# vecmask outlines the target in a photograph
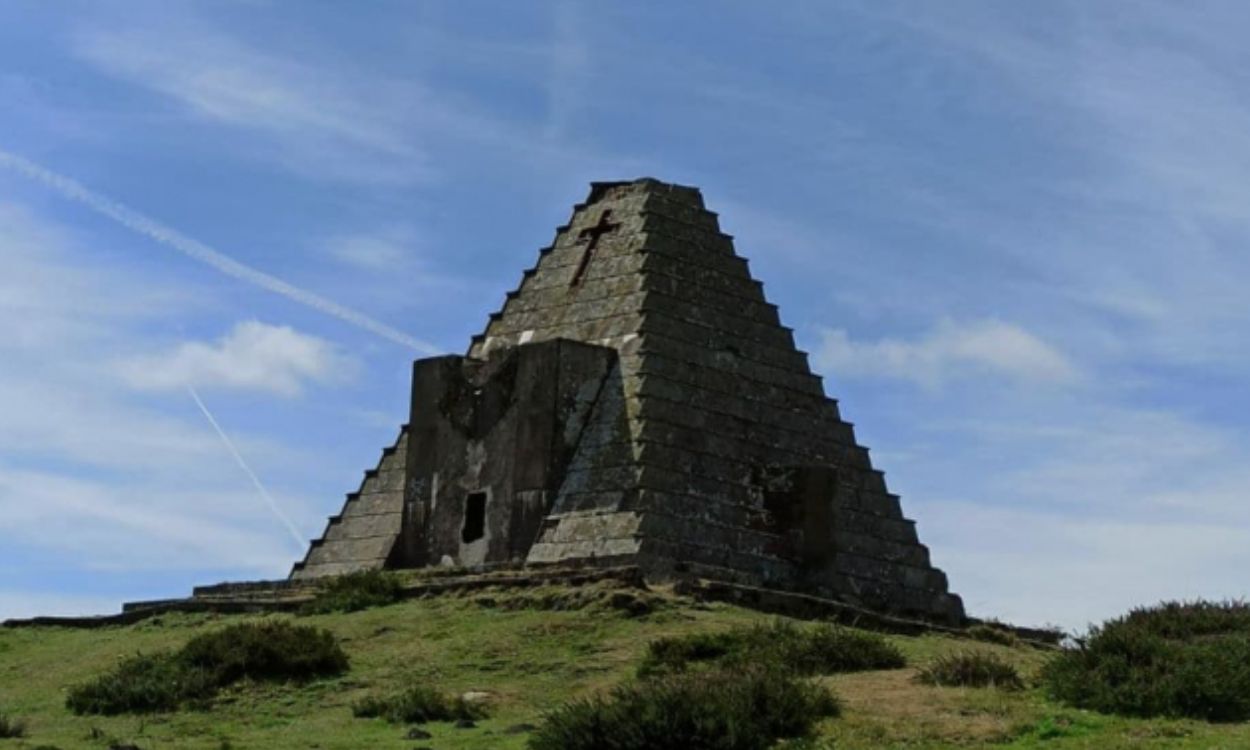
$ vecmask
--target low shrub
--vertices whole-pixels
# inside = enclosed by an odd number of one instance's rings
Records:
[[[1008,690],[1019,690],[1025,686],[1015,667],[995,654],[984,651],[971,651],[943,655],[919,671],[915,677],[918,682],[935,686],[954,687],[996,688]]]
[[[20,720],[0,713],[0,739],[15,739],[24,737],[26,733],[26,724]]]
[[[686,669],[699,664],[722,666],[761,664],[775,665],[802,675],[828,674],[904,667],[905,660],[901,652],[881,635],[828,624],[802,627],[783,621],[724,631],[661,639],[651,643],[638,672],[643,677]]]
[[[1019,637],[1009,629],[990,623],[981,623],[968,628],[965,633],[970,639],[1013,647],[1019,645]]]
[[[1240,601],[1230,601],[1218,602],[1200,600],[1191,602],[1165,602],[1153,607],[1137,608],[1124,617],[1104,624],[1103,630],[1114,626],[1118,629],[1124,627],[1133,628],[1169,639],[1182,640],[1191,640],[1208,636],[1223,636],[1233,634],[1250,634],[1250,604]]]
[[[1242,721],[1250,719],[1250,606],[1242,602],[1201,602],[1166,603],[1150,608],[1141,608],[1096,627],[1045,666],[1041,676],[1049,696],[1074,706],[1114,714],[1143,717],[1162,716],[1216,721]]]
[[[638,674],[643,677],[670,671],[680,671],[692,664],[726,660],[735,655],[741,655],[751,642],[746,628],[732,631],[710,632],[701,632],[683,636],[664,638],[650,642],[647,653],[638,669]]]
[[[885,669],[896,669],[906,666],[906,660],[900,650],[880,634],[826,624],[821,624],[798,631],[798,636],[782,644],[786,665],[804,674],[827,674]],[[770,631],[780,638],[782,632],[775,627]]]
[[[389,696],[370,696],[353,705],[353,714],[360,718],[381,718],[393,723],[420,723],[444,721],[473,720],[484,718],[486,714],[484,707],[479,704],[467,701],[462,696],[451,696],[429,687],[415,686]]]
[[[778,670],[748,669],[676,673],[626,684],[606,695],[569,703],[547,716],[529,740],[529,750],[687,750],[694,747],[709,750],[767,750],[779,740],[810,737],[819,720],[839,714],[839,703],[827,689],[784,675]]]
[[[217,690],[209,675],[203,671],[186,669],[174,653],[163,652],[155,654],[140,654],[125,658],[111,671],[94,679],[71,688],[66,699],[66,706],[76,714],[95,714],[108,715],[171,711],[182,705],[199,703],[211,697]]]
[[[204,704],[221,689],[242,679],[268,681],[303,680],[342,673],[347,669],[348,659],[330,632],[279,621],[265,621],[235,625],[195,637],[178,651],[136,655],[123,660],[112,671],[70,689],[66,702],[68,708],[78,714],[114,714],[171,711],[183,706]]]
[[[315,599],[304,605],[301,611],[305,614],[314,614],[340,612],[353,612],[394,603],[402,598],[402,582],[396,574],[381,570],[368,570],[332,577],[323,582]]]
[[[269,681],[304,681],[320,676],[338,674],[348,669],[348,660],[333,634],[323,629],[294,625],[286,621],[270,620],[257,623],[238,624],[195,637],[184,646],[177,657],[191,671],[202,670],[211,674],[215,683],[224,686],[245,678]]]

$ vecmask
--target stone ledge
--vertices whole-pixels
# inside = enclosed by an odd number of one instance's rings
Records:
[[[890,633],[915,636],[930,633],[938,633],[959,637],[966,637],[966,629],[984,622],[975,618],[966,618],[958,625],[891,615],[863,608],[844,602],[811,595],[756,587],[724,581],[698,578],[686,578],[678,581],[674,589],[676,593],[702,601],[714,601],[732,604],[755,610],[799,619],[832,621],[849,626]],[[996,626],[1012,632],[1022,641],[1032,647],[1049,650],[1056,649],[1064,635],[1060,632],[995,623]]]
[[[295,611],[314,598],[317,587],[313,582],[283,580],[220,584],[196,588],[196,594],[188,598],[125,603],[120,614],[74,617],[41,617],[7,620],[1,624],[7,628],[36,627],[61,627],[90,629],[133,624],[148,618],[172,612],[232,614],[244,614]],[[551,568],[539,570],[510,567],[469,573],[461,571],[407,582],[402,587],[401,599],[415,599],[492,588],[521,588],[552,584],[575,586],[611,580],[632,588],[645,588],[642,571],[634,565],[606,568]]]

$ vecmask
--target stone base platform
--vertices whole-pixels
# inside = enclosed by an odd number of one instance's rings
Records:
[[[119,614],[75,617],[38,617],[3,621],[3,627],[58,627],[91,628],[126,625],[171,612],[203,612],[225,614],[293,612],[315,599],[320,589],[318,581],[284,580],[226,583],[194,588],[192,597],[126,603]],[[522,588],[550,585],[579,586],[602,582],[614,582],[623,587],[646,588],[641,570],[636,567],[594,568],[568,568],[539,570],[503,566],[480,570],[430,571],[425,575],[404,581],[401,586],[401,599],[412,599],[498,588]]]
[[[894,616],[866,609],[841,601],[798,593],[756,587],[720,580],[697,578],[681,580],[674,588],[675,593],[701,601],[716,601],[797,619],[827,621],[868,630],[904,635],[921,635],[927,633],[940,633],[959,637],[965,635],[968,628],[989,623],[973,618],[966,618],[962,626],[958,627],[922,620]],[[1063,632],[1008,625],[995,622],[994,627],[1014,633],[1023,642],[1032,646],[1049,649],[1057,647],[1064,636]]]
[[[635,566],[604,567],[538,568],[509,565],[469,570],[461,569],[445,570],[429,569],[403,582],[401,598],[414,599],[492,589],[518,589],[549,585],[574,587],[605,582],[625,588],[671,590],[674,595],[707,602],[720,602],[797,619],[837,622],[849,626],[904,635],[939,633],[958,637],[982,622],[971,617],[960,627],[875,612],[843,601],[804,594],[757,587],[742,583],[690,575],[675,578],[661,587],[649,586],[643,570]],[[85,617],[41,617],[4,621],[3,627],[58,627],[91,628],[127,625],[170,612],[199,612],[235,614],[295,611],[315,598],[321,586],[314,580],[277,580],[220,584],[196,587],[188,598],[126,603],[119,614]],[[1031,646],[1054,649],[1063,633],[994,623],[996,627],[1008,630]]]

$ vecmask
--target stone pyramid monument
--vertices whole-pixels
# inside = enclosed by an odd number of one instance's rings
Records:
[[[695,188],[643,180],[597,183],[524,277],[464,355],[415,361],[409,422],[291,574],[297,580],[367,569],[455,565],[636,565],[655,578],[691,575],[826,597],[881,611],[950,622],[961,622],[964,610],[899,505],[808,363],[787,329]]]

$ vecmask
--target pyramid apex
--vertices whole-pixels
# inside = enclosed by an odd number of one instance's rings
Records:
[[[588,197],[583,205],[589,206],[602,200],[609,195],[642,192],[664,195],[669,198],[703,208],[703,201],[701,193],[697,187],[665,182],[654,177],[644,176],[630,180],[600,181],[592,182]]]

